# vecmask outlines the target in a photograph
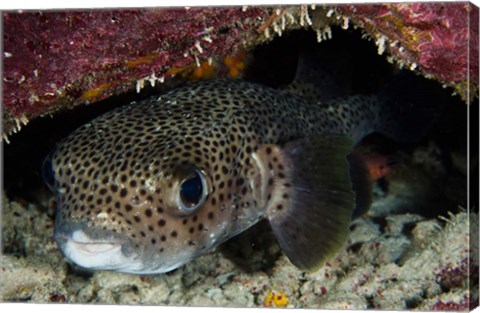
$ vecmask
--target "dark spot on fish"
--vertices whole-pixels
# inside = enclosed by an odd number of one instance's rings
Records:
[[[147,209],[145,210],[145,214],[147,217],[151,217],[152,215],[152,210],[151,209]]]
[[[120,195],[122,198],[127,196],[128,192],[129,191],[125,188],[122,188],[120,192]]]

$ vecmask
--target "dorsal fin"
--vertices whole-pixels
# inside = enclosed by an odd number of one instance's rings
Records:
[[[294,81],[287,87],[286,91],[290,93],[310,98],[316,101],[323,102],[340,96],[344,96],[350,92],[351,70],[346,71],[349,62],[344,60],[350,60],[345,56],[340,64],[338,56],[334,57],[330,56],[320,49],[315,49],[312,51],[302,51],[299,56],[296,73]]]

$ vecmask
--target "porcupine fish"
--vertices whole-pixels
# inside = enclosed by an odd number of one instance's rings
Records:
[[[381,93],[369,96],[354,96],[338,99],[327,98],[322,102],[301,92],[283,91],[244,81],[216,79],[196,83],[135,103],[118,108],[99,117],[79,128],[61,142],[44,162],[44,174],[52,190],[56,193],[57,207],[54,237],[65,256],[76,264],[89,269],[144,274],[164,273],[175,269],[257,223],[260,219],[267,218],[282,249],[294,265],[304,270],[315,270],[345,243],[353,212],[367,210],[370,198],[365,166],[349,151],[362,138],[375,130],[394,137],[421,133],[427,123],[419,117],[417,109],[399,105]],[[403,118],[413,113],[421,123],[403,123]]]

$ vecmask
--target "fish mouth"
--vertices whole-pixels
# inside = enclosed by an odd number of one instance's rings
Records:
[[[81,267],[93,270],[109,270],[127,272],[137,272],[143,268],[143,264],[139,259],[137,254],[133,253],[129,255],[125,255],[123,251],[123,241],[114,238],[102,239],[92,239],[87,233],[80,229],[78,229],[69,234],[59,233],[55,234],[55,239],[65,256],[70,260]]]
[[[190,255],[184,256],[183,254],[177,259],[173,260],[158,258],[151,259],[146,251],[132,249],[132,244],[122,236],[104,233],[101,236],[96,232],[90,229],[76,226],[76,230],[66,230],[70,227],[60,227],[56,231],[54,237],[60,249],[67,259],[81,267],[90,270],[105,270],[133,274],[140,274],[144,275],[165,273],[177,268],[191,259]]]
[[[67,245],[70,245],[74,249],[78,251],[86,256],[95,256],[99,254],[110,253],[114,252],[120,248],[121,250],[121,244],[114,241],[111,242],[107,241],[96,241],[98,242],[93,241],[87,242],[89,241],[78,241],[72,238],[73,239],[67,239]],[[78,234],[76,232],[74,235]]]

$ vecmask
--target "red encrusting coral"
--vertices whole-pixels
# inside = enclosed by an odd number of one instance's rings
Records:
[[[3,14],[3,45],[4,49],[3,64],[4,135],[17,131],[30,119],[84,103],[91,103],[141,86],[146,81],[153,83],[161,81],[179,69],[201,63],[210,58],[234,54],[241,49],[249,49],[260,43],[273,38],[265,28],[274,27],[274,33],[278,34],[278,20],[288,14],[286,30],[290,29],[315,27],[307,15],[314,9],[306,6],[280,7],[231,7],[110,10],[78,11],[8,12]],[[380,50],[384,50],[398,61],[456,89],[466,102],[472,99],[467,90],[478,87],[478,8],[467,2],[461,3],[414,3],[347,5],[317,7],[317,11],[336,12],[338,18],[347,18],[370,36],[376,39]],[[331,18],[328,23],[339,24],[339,20]]]
[[[137,80],[155,74],[160,81],[169,68],[180,67],[205,60],[216,55],[228,55],[258,36],[256,29],[262,24],[262,17],[270,17],[272,8],[253,7],[243,11],[240,7],[220,8],[185,8],[83,11],[4,13],[4,80],[3,87],[7,133],[9,129],[9,119],[24,115],[29,118],[52,112],[61,107],[96,101],[133,88]]]
[[[436,303],[430,308],[434,311],[454,311],[458,312],[463,311],[468,311],[473,309],[475,308],[471,306],[469,297],[465,296],[459,303],[451,301],[445,302],[444,302],[440,300]]]
[[[436,275],[436,278],[439,284],[440,284],[445,288],[451,289],[457,287],[465,287],[464,284],[472,283],[478,281],[479,275],[479,269],[477,264],[470,258],[465,258],[464,260],[455,266],[449,263],[444,266]]]
[[[468,95],[468,88],[477,88],[479,78],[478,74],[479,70],[478,56],[479,52],[479,9],[469,2],[457,3],[423,3],[344,5],[338,6],[337,10],[362,28],[385,47],[387,52],[403,64],[412,68],[416,68],[426,75],[455,88],[465,101],[471,101],[472,95]]]

